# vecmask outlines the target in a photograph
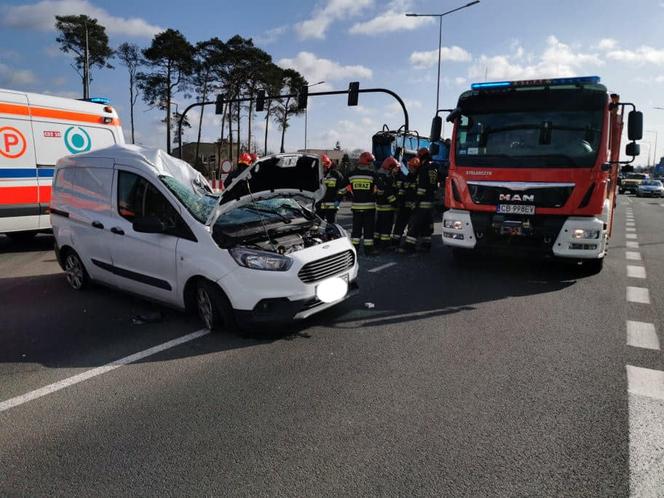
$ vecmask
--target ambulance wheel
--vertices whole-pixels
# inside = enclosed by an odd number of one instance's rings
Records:
[[[65,254],[63,268],[67,282],[73,290],[80,291],[87,287],[89,283],[89,276],[78,254],[73,249],[68,249]]]
[[[194,296],[195,300],[195,306],[199,317],[205,327],[211,331],[216,332],[223,330],[231,331],[235,331],[237,327],[231,304],[228,299],[217,285],[201,278],[197,283]]]
[[[32,240],[35,236],[37,232],[33,231],[23,231],[21,232],[12,232],[5,234],[15,243],[26,243]]]

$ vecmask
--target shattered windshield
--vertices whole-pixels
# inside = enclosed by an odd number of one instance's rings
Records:
[[[192,185],[187,186],[171,176],[162,175],[160,179],[194,217],[198,222],[205,223],[214,208],[218,202],[218,197],[209,193],[202,185],[198,185],[192,182]]]

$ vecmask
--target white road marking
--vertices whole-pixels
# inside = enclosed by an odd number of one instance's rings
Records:
[[[373,268],[369,270],[368,271],[372,273],[375,273],[390,267],[396,265],[396,262],[392,262]]]
[[[661,203],[660,206],[663,207],[664,207],[664,203]]]
[[[625,256],[626,254],[626,259],[631,260],[642,260],[641,255],[639,252],[631,251],[626,251]]]
[[[629,265],[627,265],[627,276],[630,278],[635,278],[644,279],[646,278],[646,274],[645,267],[641,266]]]
[[[633,221],[627,221],[626,223],[626,227],[635,227],[635,222]]]
[[[632,233],[636,232],[636,228],[632,227],[627,227],[626,230],[626,232],[630,232]]]
[[[204,336],[210,333],[208,329],[203,329],[161,344],[137,353],[127,356],[102,366],[94,368],[73,376],[13,398],[0,402],[0,412],[1,412],[39,398],[109,372],[120,367],[140,360]]]
[[[638,249],[639,247],[639,243],[635,241],[627,241],[626,243],[626,247],[629,248],[634,249]]]
[[[636,234],[632,233],[627,233],[626,235],[626,239],[636,239],[638,238]]]
[[[627,371],[628,393],[643,396],[656,399],[664,400],[664,371],[655,370],[629,365],[626,366]]]
[[[660,350],[660,345],[654,324],[650,323],[635,321],[627,321],[627,345],[634,347],[656,350]]]
[[[628,302],[631,302],[645,304],[650,304],[650,300],[649,291],[647,288],[637,287],[628,286],[626,290],[626,298]]]

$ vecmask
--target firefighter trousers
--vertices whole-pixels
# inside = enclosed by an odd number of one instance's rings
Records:
[[[361,240],[363,239],[363,245],[366,247],[373,247],[374,243],[375,219],[375,209],[367,209],[363,210],[353,210],[352,213],[353,217],[352,226],[351,241],[355,246],[359,246]]]
[[[413,209],[403,206],[397,211],[396,220],[392,237],[393,244],[399,244],[412,215]]]
[[[410,220],[406,239],[406,243],[414,247],[419,240],[423,246],[430,247],[431,243],[431,236],[433,233],[433,209],[417,207],[413,212]]]
[[[374,235],[375,240],[382,246],[389,244],[391,237],[394,220],[394,209],[386,209],[384,210],[377,210],[376,227],[376,232]]]

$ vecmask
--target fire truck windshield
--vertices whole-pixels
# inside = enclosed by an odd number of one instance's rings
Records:
[[[457,121],[456,150],[456,165],[463,166],[503,167],[514,168],[547,168],[592,167],[595,163],[600,146],[604,111],[606,107],[606,93],[580,90],[517,91],[516,92],[472,95],[460,101],[461,114]]]

